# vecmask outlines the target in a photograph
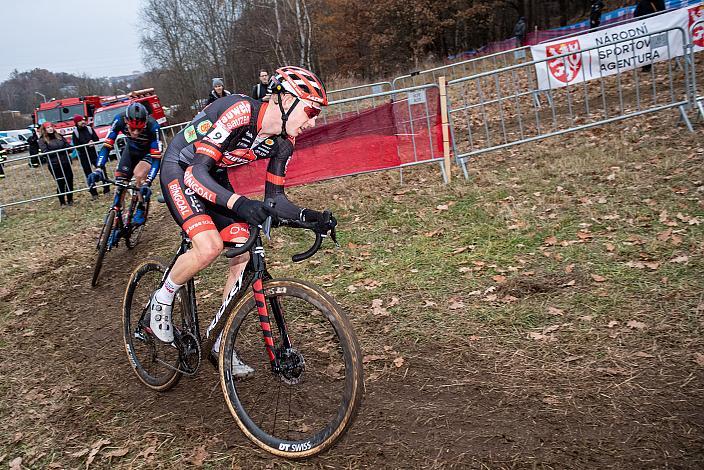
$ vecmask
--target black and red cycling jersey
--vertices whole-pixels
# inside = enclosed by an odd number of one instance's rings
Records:
[[[169,145],[163,159],[164,163],[177,163],[184,171],[183,182],[202,199],[225,208],[237,185],[231,168],[262,159],[270,159],[266,174],[265,197],[274,199],[276,215],[286,219],[298,219],[301,209],[288,201],[284,193],[284,180],[287,166],[294,149],[294,139],[275,136],[258,138],[267,104],[243,95],[230,95],[218,99],[194,117],[187,127],[177,134]],[[219,184],[216,172],[227,171],[228,185]]]

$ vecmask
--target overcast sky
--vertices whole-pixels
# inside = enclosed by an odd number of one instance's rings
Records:
[[[44,68],[53,72],[84,73],[92,77],[117,76],[130,74],[134,71],[144,71],[139,44],[141,28],[137,23],[142,0],[0,0],[0,82],[6,80],[14,69],[26,71],[36,68]]]

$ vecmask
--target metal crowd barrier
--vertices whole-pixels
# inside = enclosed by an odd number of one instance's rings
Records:
[[[162,141],[165,146],[174,138],[176,134],[189,125],[190,121],[186,121],[168,126],[162,127],[160,129]]]
[[[327,92],[328,97],[331,101],[340,100],[347,98],[352,98],[360,96],[376,94],[391,90],[392,86],[391,82],[384,81],[374,83],[354,86],[333,90]],[[366,90],[370,89],[361,95],[357,94],[362,90]]]
[[[467,174],[466,161],[471,157],[492,151],[667,109],[678,108],[682,119],[691,131],[692,127],[686,112],[692,102],[688,61],[684,61],[684,67],[675,67],[673,53],[667,40],[667,60],[653,64],[649,72],[644,72],[639,68],[623,71],[618,68],[616,74],[544,91],[548,98],[546,105],[537,100],[538,80],[535,67],[544,67],[549,76],[549,63],[562,59],[565,69],[570,56],[623,43],[633,44],[640,39],[649,38],[674,31],[681,33],[684,45],[690,44],[683,28],[671,28],[611,43],[607,46],[598,46],[449,81],[448,86],[449,113],[455,159]],[[585,67],[581,66],[581,73],[585,79]]]
[[[456,78],[472,75],[486,71],[517,64],[529,59],[530,55],[530,46],[524,46],[508,50],[485,55],[462,61],[404,75],[395,78],[392,82],[392,90],[402,85],[407,87],[430,83],[437,83],[438,77],[444,76],[449,80]]]
[[[81,163],[81,156],[74,158],[70,157],[74,150],[94,146],[97,152],[104,142],[100,141],[49,152],[10,158],[0,164],[6,177],[0,180],[0,207],[6,207],[54,198],[60,195],[65,196],[89,190]],[[103,191],[103,184],[95,186],[99,194]],[[66,165],[66,158],[56,157],[64,153],[68,155],[68,165]],[[108,161],[108,168],[112,167],[112,162]],[[95,168],[90,161],[91,171]]]

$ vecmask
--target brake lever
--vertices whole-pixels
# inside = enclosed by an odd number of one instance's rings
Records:
[[[265,235],[268,240],[271,240],[270,232],[271,232],[272,221],[272,217],[268,216],[261,226],[261,228]]]

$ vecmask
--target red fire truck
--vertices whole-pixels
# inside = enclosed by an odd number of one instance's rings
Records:
[[[141,90],[133,91],[126,95],[106,96],[102,98],[102,106],[94,114],[93,126],[96,132],[101,139],[105,138],[109,131],[115,117],[124,112],[129,103],[133,101],[139,102],[144,105],[152,117],[162,126],[167,125],[167,119],[158,97],[154,92],[153,87]]]
[[[65,98],[42,103],[35,109],[34,118],[36,124],[40,125],[47,121],[52,122],[59,133],[65,137],[70,141],[72,133],[75,127],[73,120],[73,115],[80,115],[84,116],[88,123],[92,123],[95,111],[102,106],[101,97],[93,95],[91,96]]]

